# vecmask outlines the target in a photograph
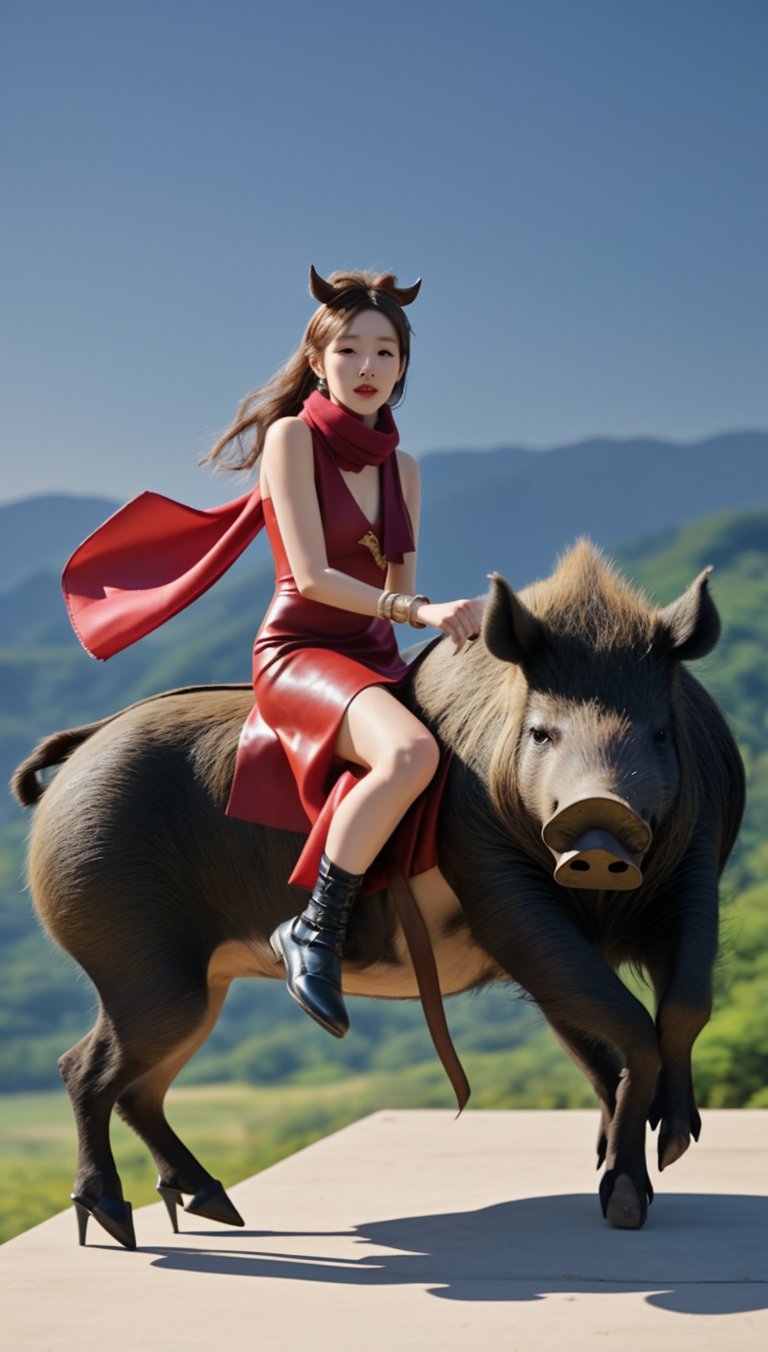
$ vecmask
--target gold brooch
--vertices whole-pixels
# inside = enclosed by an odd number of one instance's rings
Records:
[[[375,533],[369,530],[365,534],[358,542],[369,550],[378,566],[385,572],[388,566],[388,562],[381,550],[379,540]]]

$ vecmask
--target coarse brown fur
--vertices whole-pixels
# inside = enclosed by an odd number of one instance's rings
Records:
[[[717,945],[717,879],[735,840],[743,804],[743,770],[732,738],[716,705],[680,662],[712,650],[719,626],[704,572],[678,601],[660,611],[627,582],[587,542],[579,542],[552,577],[516,595],[500,577],[494,580],[481,639],[454,657],[449,642],[431,644],[416,663],[405,698],[453,753],[438,829],[440,872],[413,881],[431,933],[442,988],[446,994],[494,979],[514,979],[537,1001],[557,1035],[593,1085],[601,1105],[601,1203],[611,1224],[638,1228],[652,1193],[645,1165],[645,1123],[660,1124],[659,1156],[662,1167],[677,1159],[700,1130],[690,1074],[690,1049],[711,1008],[711,976]],[[133,1234],[105,1131],[114,1104],[149,1144],[165,1187],[193,1193],[198,1204],[226,1210],[210,1176],[170,1131],[161,1107],[167,1086],[211,1029],[234,975],[277,976],[267,941],[273,927],[297,909],[287,880],[301,837],[227,819],[224,812],[240,727],[251,703],[250,688],[229,686],[167,692],[93,725],[48,737],[18,770],[13,783],[22,802],[40,802],[30,841],[29,880],[42,923],[90,974],[102,1002],[96,1027],[61,1060],[81,1134],[76,1190],[82,1204],[125,1244]],[[577,889],[556,883],[541,827],[562,802],[588,801],[597,813],[606,796],[653,837],[642,864],[642,885],[631,891]],[[413,972],[387,896],[380,893],[354,909],[345,956],[345,990],[398,998],[414,995]],[[623,961],[646,971],[658,997],[656,1023],[614,974]],[[35,772],[66,758],[55,783],[42,795]]]

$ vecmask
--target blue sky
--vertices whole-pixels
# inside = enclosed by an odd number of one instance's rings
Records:
[[[3,206],[2,501],[59,489],[125,498],[149,486],[203,506],[243,490],[238,481],[195,466],[244,393],[267,378],[297,344],[312,308],[305,281],[310,261],[326,272],[348,265],[391,267],[405,283],[422,274],[423,291],[410,313],[417,334],[408,394],[398,416],[403,445],[412,450],[554,445],[596,434],[655,434],[685,441],[729,429],[768,426],[766,139],[768,6],[761,0],[415,0],[367,5],[346,0],[63,0],[5,0],[0,35]]]

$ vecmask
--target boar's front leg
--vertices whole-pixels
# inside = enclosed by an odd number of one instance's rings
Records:
[[[693,1089],[691,1054],[695,1039],[709,1020],[712,1006],[712,973],[718,943],[718,884],[716,867],[711,845],[698,840],[693,846],[659,903],[659,914],[663,916],[664,943],[646,953],[643,960],[653,980],[657,1003],[657,1025],[662,1065],[649,1119],[652,1129],[659,1125],[658,1154],[660,1170],[680,1159],[688,1148],[691,1136],[698,1141],[701,1124]]]
[[[597,1096],[600,1107],[600,1125],[597,1143],[597,1164],[598,1170],[604,1164],[608,1145],[608,1134],[615,1111],[617,1093],[620,1081],[621,1062],[615,1050],[598,1042],[591,1036],[557,1025],[550,1018],[549,1022],[562,1046],[589,1081]]]
[[[471,877],[449,878],[462,900],[472,929],[479,943],[530,993],[550,1022],[558,1029],[571,1029],[581,1041],[590,1039],[619,1051],[624,1063],[616,1088],[614,1111],[607,1131],[606,1170],[600,1184],[600,1201],[608,1223],[620,1228],[641,1228],[653,1193],[645,1162],[646,1123],[661,1062],[655,1023],[639,1001],[633,996],[563,910],[559,895],[552,894],[528,860],[508,857],[508,868],[502,871],[500,859],[488,870],[473,869]]]

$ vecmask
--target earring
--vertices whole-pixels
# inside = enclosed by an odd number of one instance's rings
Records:
[[[325,378],[322,375],[317,377],[317,390],[322,394],[327,394],[328,388]]]

